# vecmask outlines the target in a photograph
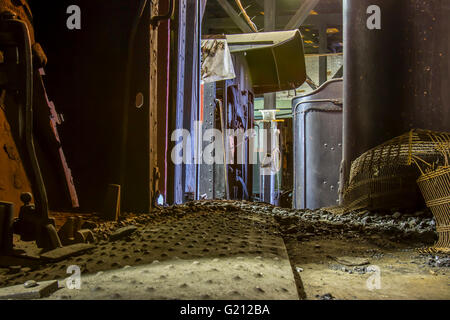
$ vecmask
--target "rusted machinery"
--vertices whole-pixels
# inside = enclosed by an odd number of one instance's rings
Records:
[[[253,165],[249,163],[251,149],[249,140],[238,141],[236,136],[226,136],[227,130],[234,133],[238,130],[246,131],[253,128],[254,99],[251,82],[248,81],[248,70],[243,56],[235,55],[232,60],[237,71],[235,79],[205,84],[203,106],[201,117],[203,121],[203,132],[209,129],[218,129],[223,135],[223,141],[218,141],[219,147],[224,148],[226,156],[222,163],[206,164],[201,165],[201,174],[198,181],[200,193],[200,198],[214,199],[242,199],[249,200],[251,196]],[[238,154],[242,151],[242,157],[239,161]],[[204,145],[211,143],[207,141]]]
[[[192,133],[195,121],[204,120],[212,128],[248,131],[253,128],[254,95],[295,88],[301,85],[306,79],[302,42],[299,30],[253,34],[222,36],[230,45],[237,78],[215,83],[214,88],[204,87],[208,94],[204,109],[200,109],[199,60],[199,42],[203,1],[116,1],[107,5],[103,2],[82,0],[79,4],[83,14],[80,28],[72,29],[66,27],[68,0],[63,0],[48,9],[33,1],[30,9],[26,1],[16,1],[25,13],[35,17],[33,27],[43,48],[35,47],[34,32],[30,32],[30,42],[33,64],[28,64],[24,70],[33,69],[32,77],[26,80],[33,85],[33,104],[37,111],[31,121],[36,125],[30,137],[38,142],[35,146],[37,160],[25,159],[33,190],[36,211],[47,217],[49,209],[79,207],[84,211],[101,211],[109,185],[120,185],[121,195],[120,204],[122,210],[137,212],[150,212],[158,199],[162,203],[175,203],[193,199],[220,197],[235,199],[251,199],[253,166],[250,162],[251,147],[248,136],[239,147],[245,151],[244,162],[238,163],[235,152],[230,154],[230,162],[218,170],[194,165],[173,165],[170,158],[172,147],[170,134],[177,129],[185,129]],[[239,143],[228,138],[224,139],[225,150],[232,150]],[[50,62],[46,67],[45,88],[43,80],[43,70],[47,57]],[[261,72],[260,64],[270,66],[270,72]],[[57,104],[58,112],[47,96],[47,91]],[[27,196],[24,208],[31,210],[31,203]],[[37,163],[43,177],[39,178],[38,171],[32,163]],[[61,125],[61,138],[55,129]],[[65,204],[55,204],[61,199],[66,199]],[[111,24],[115,19],[121,23]],[[65,155],[61,147],[63,140]]]
[[[170,54],[169,20],[175,12],[175,1],[166,1],[158,10],[158,4],[150,1],[119,1],[106,4],[100,1],[81,1],[77,4],[82,8],[81,26],[75,30],[66,27],[67,11],[71,1],[61,1],[49,7],[36,2],[4,0],[0,2],[0,83],[2,107],[0,121],[8,124],[8,132],[13,138],[1,136],[1,143],[7,138],[8,166],[0,168],[2,189],[0,193],[1,200],[12,201],[19,208],[18,193],[24,205],[15,214],[14,230],[25,241],[36,240],[39,247],[52,248],[61,246],[49,210],[70,210],[81,205],[83,210],[96,211],[101,210],[107,187],[113,183],[121,184],[123,191],[121,204],[128,210],[150,212],[159,193],[160,172],[167,173],[164,162],[158,161],[158,121],[166,117],[169,102],[164,98],[166,110],[157,111],[158,98],[168,96],[170,77],[167,73],[166,86],[155,86],[159,79],[156,66],[168,69]],[[11,233],[9,210],[2,209],[2,235]],[[47,95],[47,90],[57,103],[58,113]],[[51,62],[47,66],[48,78],[43,79],[47,58]],[[157,48],[165,45],[166,50],[159,57]],[[167,121],[162,120],[159,127],[167,131]],[[15,192],[3,192],[5,184]],[[117,24],[109,23],[116,18],[122,22]],[[158,32],[164,35],[156,42]],[[164,159],[165,148],[159,155]],[[74,177],[67,163],[73,167]],[[22,166],[26,174],[20,175]],[[4,176],[12,180],[4,182]],[[61,140],[64,141],[64,154]],[[61,129],[61,138],[57,129]]]
[[[0,13],[0,25],[1,29],[0,46],[2,57],[1,66],[2,82],[0,87],[6,107],[5,116],[12,125],[11,132],[21,158],[26,168],[33,192],[36,198],[35,205],[31,205],[31,194],[23,193],[21,199],[25,205],[20,209],[19,217],[15,223],[14,231],[27,241],[36,240],[38,247],[55,248],[62,246],[53,222],[49,217],[49,208],[47,190],[49,186],[63,198],[68,195],[72,206],[77,206],[78,202],[71,175],[62,150],[57,130],[58,116],[52,104],[48,101],[41,77],[46,60],[45,55],[40,47],[34,40],[34,32],[26,15],[19,16],[14,10],[6,9]],[[9,225],[8,214],[1,216],[5,225]],[[67,191],[66,195],[59,190],[54,189],[58,186]],[[10,228],[5,228],[4,233],[12,232]],[[38,115],[33,112],[35,108],[39,111]]]

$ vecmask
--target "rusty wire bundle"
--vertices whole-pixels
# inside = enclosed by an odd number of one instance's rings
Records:
[[[364,208],[373,209],[408,208],[413,208],[417,206],[417,201],[421,200],[419,190],[435,217],[439,240],[431,250],[438,251],[446,251],[450,246],[450,133],[436,132],[425,130],[416,129],[390,140],[364,153],[352,163],[349,181],[344,192],[343,212]]]

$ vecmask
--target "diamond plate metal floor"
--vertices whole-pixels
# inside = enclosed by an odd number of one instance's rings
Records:
[[[48,299],[239,299],[299,299],[292,270],[284,243],[278,232],[278,226],[272,217],[247,213],[225,206],[214,211],[199,211],[176,217],[169,217],[161,222],[141,227],[129,238],[110,242],[102,241],[91,253],[49,265],[45,270],[41,270],[39,274],[58,274],[60,280],[68,276],[64,273],[69,265],[79,265],[82,270],[82,283],[81,290],[62,288]],[[65,280],[61,280],[60,285],[65,286]]]

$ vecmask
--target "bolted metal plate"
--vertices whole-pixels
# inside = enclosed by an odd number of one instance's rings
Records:
[[[216,83],[208,83],[204,85],[203,106],[200,117],[203,119],[202,128],[203,137],[205,133],[209,130],[214,129],[215,125],[215,112],[216,106],[215,102],[216,96]],[[207,164],[202,162],[200,166],[200,172],[199,179],[200,177],[199,188],[199,199],[215,199],[215,193],[214,186],[215,188],[214,172],[218,165],[212,164]],[[204,151],[206,147],[214,141],[211,140],[209,141],[203,141],[202,151],[203,149]],[[215,144],[220,144],[222,141],[216,141]],[[207,155],[212,157],[213,155]]]
[[[342,101],[343,79],[329,80],[318,89],[307,95],[292,99],[294,118],[294,208],[300,209],[307,208],[313,209],[336,205],[339,198],[339,180],[340,166],[342,159],[342,106]]]

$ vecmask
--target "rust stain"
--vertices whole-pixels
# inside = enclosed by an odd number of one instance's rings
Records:
[[[30,183],[27,177],[24,169],[15,143],[12,137],[9,124],[6,119],[3,109],[0,107],[0,127],[4,130],[0,130],[0,145],[3,149],[0,149],[0,201],[6,201],[14,203],[14,213],[16,217],[21,206],[20,195],[23,192],[30,192],[31,188]]]

